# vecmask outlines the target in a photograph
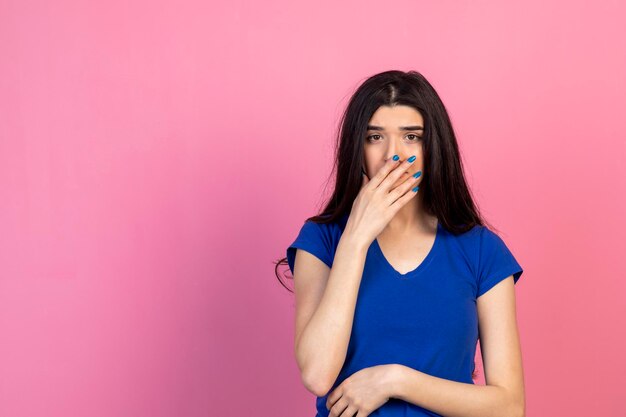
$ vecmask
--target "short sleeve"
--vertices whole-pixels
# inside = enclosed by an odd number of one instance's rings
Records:
[[[513,274],[514,284],[518,281],[523,272],[522,268],[503,240],[495,233],[486,227],[482,227],[480,234],[480,244],[478,274],[477,298],[484,294],[498,283]]]
[[[296,249],[302,249],[314,255],[330,268],[332,264],[333,257],[332,252],[332,240],[328,234],[328,224],[320,224],[307,220],[301,228],[299,233],[294,242],[287,248],[286,252],[288,264],[293,276],[294,269]]]

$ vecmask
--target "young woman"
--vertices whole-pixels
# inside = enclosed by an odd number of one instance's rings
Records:
[[[305,387],[317,396],[317,417],[414,416],[476,417],[496,416],[521,417],[526,413],[521,352],[516,317],[514,284],[524,271],[498,234],[485,225],[466,183],[456,138],[445,106],[430,83],[418,72],[387,71],[370,77],[355,91],[342,117],[335,163],[336,179],[334,192],[321,214],[307,219],[279,265],[286,261],[293,275],[296,300],[295,354]],[[480,342],[487,385],[473,385],[474,360],[478,338]]]

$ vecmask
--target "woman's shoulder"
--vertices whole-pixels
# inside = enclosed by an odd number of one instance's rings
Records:
[[[476,259],[486,252],[489,252],[492,248],[503,244],[503,240],[499,234],[486,225],[480,224],[476,224],[464,232],[454,234],[446,231],[445,239],[449,242],[449,247],[455,247],[472,259]]]
[[[454,232],[450,231],[444,227],[442,227],[444,239],[447,243],[449,248],[455,248],[467,255],[473,258],[473,256],[480,247],[481,240],[483,235],[487,229],[485,225],[476,224],[461,232]]]
[[[301,232],[310,232],[327,235],[338,233],[345,228],[346,219],[342,216],[333,218],[333,214],[318,214],[304,219],[301,225]]]

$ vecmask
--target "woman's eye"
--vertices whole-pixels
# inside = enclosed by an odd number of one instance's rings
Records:
[[[421,137],[417,135],[413,134],[410,134],[406,136],[409,137],[413,137],[415,138],[409,140],[413,141],[417,141],[421,139]],[[376,137],[380,138],[380,135],[376,134],[373,135],[369,135],[366,139],[370,141],[374,140],[375,141],[379,139],[374,139],[374,137]]]

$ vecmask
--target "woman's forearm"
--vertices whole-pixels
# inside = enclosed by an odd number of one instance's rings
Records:
[[[343,234],[336,249],[335,256],[324,293],[318,307],[300,336],[296,349],[297,361],[302,364],[302,373],[305,385],[319,396],[325,395],[336,379],[345,361],[347,350],[352,328],[357,297],[363,271],[367,250],[367,246],[360,240],[349,234]]]
[[[459,382],[433,376],[403,365],[395,364],[395,370],[390,389],[390,396],[412,403],[447,417],[523,417],[525,408],[523,403],[514,400],[514,398],[505,388],[492,385],[477,385]]]

